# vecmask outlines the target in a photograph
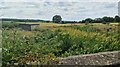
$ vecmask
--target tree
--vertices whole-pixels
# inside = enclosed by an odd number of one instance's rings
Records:
[[[54,15],[52,19],[54,23],[62,23],[62,19],[60,15],[55,15],[55,17]]]
[[[86,19],[85,20],[85,24],[88,24],[93,22],[93,19],[89,18],[88,18]]]
[[[88,18],[86,19],[85,20],[85,21],[91,23],[93,20],[94,19]]]
[[[105,24],[109,24],[110,22],[114,22],[114,18],[112,17],[108,17],[106,16],[101,19],[103,20]]]
[[[94,21],[94,23],[102,23],[103,21],[103,19],[99,18],[95,18]]]
[[[116,22],[120,22],[120,17],[119,16],[115,16],[114,21]]]
[[[82,20],[81,23],[85,23],[85,20]]]

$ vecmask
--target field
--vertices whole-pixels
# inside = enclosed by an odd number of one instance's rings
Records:
[[[3,48],[2,52],[3,58],[2,57],[3,63],[4,64],[12,65],[25,64],[52,64],[52,62],[57,62],[59,61],[59,57],[66,57],[75,55],[86,54],[96,53],[100,52],[111,51],[120,50],[120,46],[118,30],[118,25],[117,23],[105,24],[96,23],[87,25],[78,23],[74,24],[64,24],[46,23],[40,23],[39,21],[40,26],[37,28],[31,31],[25,31],[15,27],[16,28],[4,28],[2,32],[2,48]],[[22,22],[17,22],[20,23]]]

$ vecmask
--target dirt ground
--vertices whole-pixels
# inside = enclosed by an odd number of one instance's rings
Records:
[[[107,65],[111,65],[120,64],[120,51],[115,51],[111,52],[104,52],[92,54],[80,55],[76,56],[72,56],[65,58],[61,58],[59,62],[55,64],[60,65],[102,65],[100,66],[104,65],[102,66]]]

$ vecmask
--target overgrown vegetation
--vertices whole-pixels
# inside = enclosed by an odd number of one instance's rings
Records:
[[[41,28],[31,31],[24,31],[17,29],[13,29],[9,28],[9,30],[5,28],[4,29],[2,34],[3,38],[2,42],[3,48],[2,57],[3,55],[2,62],[4,64],[12,65],[23,64],[52,64],[53,62],[57,63],[59,61],[58,57],[65,57],[74,55],[85,54],[95,53],[99,52],[108,51],[120,50],[120,44],[118,40],[119,36],[118,31],[113,29],[108,30],[110,31],[99,29],[89,25],[84,25],[86,26],[79,26],[59,27],[54,29],[48,28]],[[106,27],[108,26],[110,25],[106,25]],[[117,29],[116,27],[115,29]]]
[[[18,23],[14,22],[3,22],[2,24],[2,28],[5,29],[18,28]]]

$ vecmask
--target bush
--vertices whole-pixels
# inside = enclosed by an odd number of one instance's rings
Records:
[[[17,28],[18,27],[18,23],[12,22],[3,22],[2,24],[2,28],[5,28],[3,29],[8,28],[8,29]]]

